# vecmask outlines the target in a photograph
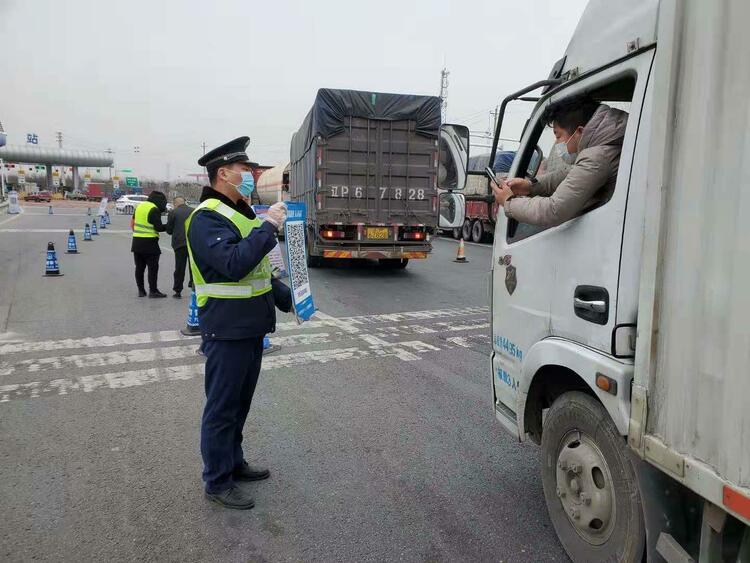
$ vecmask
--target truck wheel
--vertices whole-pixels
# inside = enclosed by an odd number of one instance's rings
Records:
[[[475,220],[472,226],[471,237],[473,242],[478,243],[482,242],[484,240],[485,232],[483,224],[481,220]]]
[[[405,269],[409,263],[409,259],[379,259],[379,265],[386,268],[401,269]]]
[[[548,512],[561,543],[573,561],[608,561],[641,562],[645,547],[645,531],[641,501],[634,470],[628,458],[626,441],[620,435],[604,407],[594,398],[582,392],[567,392],[556,399],[548,412],[544,422],[542,438],[542,481]]]
[[[322,266],[323,257],[311,255],[312,245],[310,241],[310,230],[306,234],[306,263],[309,268],[317,268]]]
[[[457,240],[461,238],[462,230],[461,228],[456,228],[452,229],[452,235],[453,239]]]
[[[468,218],[464,223],[462,227],[461,238],[462,238],[466,241],[471,240],[472,224],[471,222]]]
[[[129,215],[133,214],[134,210],[132,206],[126,206],[125,209],[125,213]]]

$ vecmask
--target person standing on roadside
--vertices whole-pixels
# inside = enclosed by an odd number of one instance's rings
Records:
[[[197,301],[205,364],[205,388],[206,400],[201,423],[201,449],[206,498],[226,508],[249,509],[255,505],[251,495],[239,482],[267,479],[271,472],[266,468],[248,464],[243,453],[243,430],[260,372],[264,336],[275,331],[275,306],[287,313],[292,308],[291,291],[282,281],[272,279],[272,268],[267,254],[277,245],[277,232],[286,221],[286,206],[282,202],[272,205],[262,222],[246,202],[254,188],[251,163],[246,153],[250,137],[240,137],[205,154],[197,163],[207,168],[210,185],[204,188],[199,206],[192,212],[185,225],[190,262]]]
[[[132,221],[133,235],[131,247],[135,264],[135,276],[139,297],[162,298],[167,296],[158,290],[158,277],[159,259],[161,252],[159,245],[159,232],[163,232],[166,228],[161,219],[161,214],[166,211],[167,200],[165,194],[159,191],[152,191],[145,202],[141,203],[136,207]],[[148,268],[148,277],[149,293],[146,293],[144,282],[144,275]]]
[[[185,272],[188,262],[188,253],[187,242],[185,234],[185,222],[194,209],[187,205],[185,199],[180,196],[176,196],[173,201],[173,208],[169,213],[166,226],[166,232],[173,237],[171,241],[175,256],[174,285],[173,283],[174,298],[181,298],[181,294],[184,282]],[[192,273],[190,273],[190,281],[188,286],[192,288]]]

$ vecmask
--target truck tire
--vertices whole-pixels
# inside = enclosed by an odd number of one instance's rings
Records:
[[[472,224],[470,219],[466,219],[463,225],[462,229],[461,238],[462,238],[466,241],[467,241],[471,240]]]
[[[409,259],[379,259],[379,265],[386,268],[401,269],[405,269],[409,263]]]
[[[471,240],[476,243],[480,243],[484,241],[485,235],[485,231],[484,226],[481,220],[475,220],[473,223],[471,233]]]
[[[564,393],[554,401],[544,420],[542,439],[542,483],[549,514],[561,544],[574,562],[640,562],[644,554],[645,544],[645,528],[641,500],[634,469],[628,458],[626,441],[619,433],[604,407],[593,396],[576,391]]]
[[[317,268],[321,267],[323,262],[323,258],[319,256],[312,255],[311,232],[308,230],[306,234],[306,263],[308,268]]]
[[[132,215],[134,212],[134,208],[131,206],[126,206],[124,210],[125,214],[130,215]]]
[[[462,230],[462,228],[456,228],[452,229],[452,235],[453,239],[457,240],[461,238]]]

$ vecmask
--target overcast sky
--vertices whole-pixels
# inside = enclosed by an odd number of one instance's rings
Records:
[[[205,141],[209,149],[242,134],[251,136],[251,159],[272,165],[288,160],[290,137],[302,121],[320,87],[437,95],[444,61],[449,70],[448,119],[481,131],[488,127],[489,111],[507,94],[547,75],[554,62],[562,56],[586,2],[582,0],[385,0],[362,2],[351,0],[276,0],[264,2],[241,0],[0,0],[0,74],[1,78],[0,117],[11,144],[26,143],[26,133],[36,132],[42,145],[55,145],[55,130],[63,131],[65,147],[101,150],[112,147],[118,167],[134,167],[140,176],[172,179],[202,170],[196,164]]]

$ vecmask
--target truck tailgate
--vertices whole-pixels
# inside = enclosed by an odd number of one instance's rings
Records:
[[[318,223],[349,223],[425,225],[433,226],[436,222],[436,140],[416,133],[414,121],[389,121],[350,117],[346,131],[318,143],[320,182],[317,192]]]

